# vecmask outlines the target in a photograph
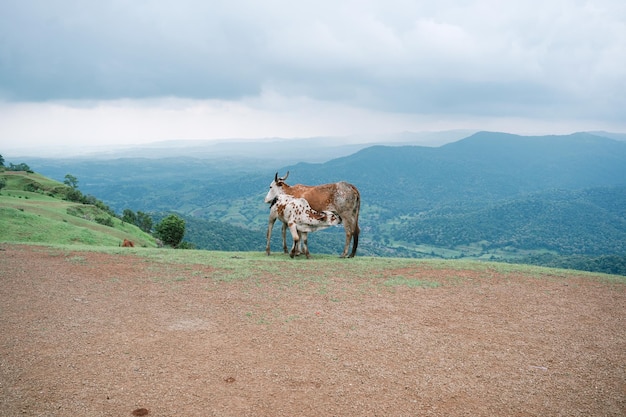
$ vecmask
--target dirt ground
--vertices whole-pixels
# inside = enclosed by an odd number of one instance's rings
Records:
[[[86,252],[67,252],[48,248],[0,244],[0,416],[268,416],[626,416],[626,285],[576,277],[535,277],[495,273],[488,277],[473,271],[428,271],[444,284],[436,288],[376,287],[378,278],[372,277],[367,291],[337,275],[323,289],[314,283],[286,287],[277,277],[260,277],[263,285],[212,280],[210,266],[154,263],[139,257]]]

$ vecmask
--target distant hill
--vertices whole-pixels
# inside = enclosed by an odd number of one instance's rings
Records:
[[[436,132],[404,132],[392,134],[357,135],[338,137],[279,138],[197,140],[181,140],[163,141],[131,146],[90,147],[86,146],[82,148],[81,153],[72,153],[72,149],[47,148],[38,150],[39,157],[45,159],[102,160],[147,158],[151,159],[190,158],[207,160],[218,166],[231,166],[250,171],[270,164],[281,165],[297,162],[308,162],[319,163],[354,153],[361,149],[378,144],[401,145],[438,146],[461,139],[475,132],[471,130],[451,130]],[[20,149],[18,143],[8,150],[15,157],[33,159],[28,150]]]
[[[460,202],[473,206],[529,193],[552,189],[579,189],[592,187],[625,185],[626,181],[626,143],[584,133],[565,136],[527,137],[500,133],[480,132],[462,140],[436,148],[412,146],[394,147],[377,146],[364,149],[348,157],[336,159],[323,164],[299,164],[286,167],[280,171],[291,170],[293,181],[305,183],[319,183],[333,181],[338,178],[353,182],[369,197],[369,201],[393,211],[412,212],[431,209],[439,205]]]

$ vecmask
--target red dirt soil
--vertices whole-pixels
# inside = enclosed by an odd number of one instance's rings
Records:
[[[213,280],[210,266],[156,263],[140,257],[87,252],[72,252],[32,246],[0,244],[0,416],[557,416],[626,416],[626,285],[579,277],[486,274],[473,271],[429,270],[427,278],[445,283],[437,288],[382,287],[381,277],[363,278],[371,286],[366,289],[337,276],[322,290],[310,282],[297,286],[283,286],[278,277],[260,277],[263,285]],[[402,276],[424,279],[419,272],[401,271]]]

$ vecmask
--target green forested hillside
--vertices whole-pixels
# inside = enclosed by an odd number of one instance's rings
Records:
[[[506,248],[524,250],[543,249],[569,255],[575,254],[596,255],[611,253],[626,253],[626,187],[608,187],[575,191],[559,190],[533,194],[517,199],[506,200],[479,208],[460,211],[458,207],[447,210],[443,208],[430,213],[406,218],[406,222],[391,226],[385,234],[407,242],[418,242],[429,245],[456,248],[479,243],[484,252]]]

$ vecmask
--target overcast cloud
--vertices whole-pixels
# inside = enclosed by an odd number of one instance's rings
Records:
[[[2,148],[48,144],[143,143],[157,140],[270,137],[292,137],[457,129],[501,130],[516,133],[567,133],[579,130],[626,131],[626,3],[622,0],[456,0],[360,0],[356,1],[232,0],[107,0],[0,0],[0,140]]]

